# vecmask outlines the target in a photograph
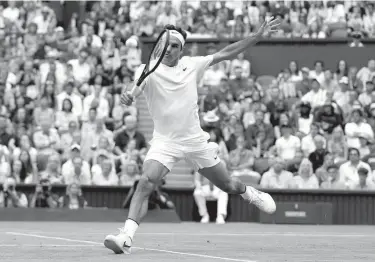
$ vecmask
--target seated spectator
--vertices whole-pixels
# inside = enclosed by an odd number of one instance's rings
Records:
[[[65,196],[60,197],[59,202],[59,207],[61,208],[74,209],[79,209],[86,208],[87,206],[87,202],[84,198],[81,188],[79,184],[74,183],[69,185],[66,188],[66,192]]]
[[[326,147],[326,141],[324,137],[320,135],[318,135],[314,137],[314,141],[316,149],[310,154],[308,158],[312,164],[313,166],[313,172],[315,173],[317,169],[323,165],[325,155],[329,153],[328,152],[325,147]]]
[[[49,106],[48,97],[46,96],[42,96],[39,100],[37,104],[38,106],[34,109],[33,116],[34,121],[36,126],[40,126],[43,119],[48,119],[48,121],[53,122],[55,121],[55,117],[54,110]]]
[[[68,160],[62,165],[62,175],[64,179],[64,183],[67,184],[77,183],[81,185],[91,185],[91,178],[90,167],[87,161],[81,159],[81,147],[77,144],[73,144],[70,149],[70,156]]]
[[[48,156],[54,153],[60,149],[60,137],[56,129],[52,127],[51,122],[49,122],[49,119],[45,119],[43,118],[41,122],[41,127],[36,129],[33,135],[33,143],[38,151],[38,170],[42,170],[45,168]]]
[[[323,176],[322,177],[322,182],[320,186],[321,189],[342,190],[346,189],[346,187],[344,183],[340,180],[339,169],[340,168],[336,165],[334,164],[327,167],[327,173]]]
[[[24,193],[16,191],[16,181],[13,177],[9,177],[4,181],[3,186],[3,191],[0,192],[0,207],[11,207],[16,208],[18,207],[23,208],[27,208],[28,206],[28,201],[26,196]]]
[[[208,200],[217,200],[217,213],[216,224],[225,224],[225,219],[227,215],[228,195],[227,193],[221,190],[208,181],[197,172],[195,175],[195,189],[193,195],[198,208],[199,213],[201,217],[201,223],[209,223],[210,219],[207,209],[206,202]]]
[[[311,81],[311,90],[308,92],[301,98],[302,102],[307,102],[311,105],[312,109],[314,109],[323,105],[326,99],[326,90],[322,89],[320,85],[320,83],[317,79],[313,78]]]
[[[141,153],[144,153],[147,147],[145,138],[143,134],[137,130],[137,120],[134,116],[130,115],[124,117],[123,122],[124,126],[120,131],[116,132],[115,139],[115,152],[119,155],[123,154],[130,140],[134,140],[135,142],[135,149],[136,149],[143,152]]]
[[[48,179],[42,179],[35,187],[35,192],[31,199],[30,203],[30,207],[33,208],[37,207],[38,208],[56,208],[58,205],[58,197],[51,192],[51,185]]]
[[[360,152],[360,155],[361,159],[366,158],[369,154],[370,156],[370,144],[374,142],[367,136],[363,134],[360,134],[359,139],[360,143],[360,147],[358,148]]]
[[[246,148],[246,144],[243,136],[239,136],[236,141],[236,148],[229,153],[228,169],[232,176],[250,176],[256,185],[260,179],[260,174],[252,170],[254,163],[255,157],[254,159],[254,154],[252,150]]]
[[[62,106],[62,110],[56,112],[55,126],[59,131],[61,133],[68,131],[70,122],[76,122],[78,125],[78,119],[77,115],[72,112],[73,106],[72,101],[67,98],[63,100]]]
[[[365,107],[369,106],[372,102],[372,100],[371,95],[374,90],[374,83],[370,81],[367,81],[365,87],[365,92],[361,93],[358,98],[358,101]]]
[[[297,176],[296,176],[291,180],[289,184],[289,188],[300,189],[318,189],[319,187],[319,182],[317,178],[313,172],[313,168],[311,162],[306,158],[302,160]]]
[[[284,161],[280,158],[277,158],[273,160],[273,162],[272,167],[266,172],[262,175],[262,178],[260,182],[260,186],[263,188],[274,188],[278,189],[279,188],[283,189],[288,188],[291,179],[293,179],[293,174],[290,172],[285,170],[285,165]]]
[[[71,149],[71,146],[75,144],[80,144],[81,140],[81,131],[79,127],[79,125],[76,121],[73,121],[69,122],[68,130],[67,131],[61,134],[61,145],[62,161],[65,162],[69,157]]]
[[[28,151],[21,151],[19,157],[20,158],[14,158],[14,160],[19,160],[21,163],[21,169],[19,173],[18,181],[21,183],[27,182],[26,181],[26,179],[30,180],[34,182],[36,181],[36,174],[35,174],[37,170],[33,167],[33,163],[32,162],[31,157]]]
[[[81,151],[82,157],[87,161],[91,159],[93,155],[93,152],[97,149],[99,142],[101,136],[106,137],[108,140],[111,148],[112,148],[114,144],[113,137],[113,132],[107,129],[106,125],[105,127],[104,119],[96,119],[96,123],[94,129],[88,130],[82,130]],[[85,134],[84,131],[88,131]]]
[[[93,89],[94,90],[91,90],[90,94],[86,96],[83,100],[83,109],[82,120],[87,120],[88,118],[89,111],[92,107],[97,109],[97,117],[100,118],[107,119],[109,116],[110,109],[109,107],[109,103],[106,97],[102,95],[102,86],[100,85],[95,85]]]
[[[92,183],[93,185],[106,186],[117,186],[119,183],[119,179],[114,170],[114,168],[112,162],[106,156],[105,159],[99,164],[94,165],[92,168]]]
[[[297,112],[293,112],[292,115],[297,126],[297,132],[301,133],[302,136],[306,135],[310,133],[310,128],[313,121],[313,115],[311,109],[311,107],[309,103],[303,103],[303,102],[300,104],[296,104],[295,107],[295,111]]]
[[[314,121],[318,123],[320,123],[321,129],[326,133],[331,134],[334,128],[335,128],[340,125],[342,125],[342,118],[339,114],[335,113],[335,110],[332,104],[326,103],[326,104],[319,108],[317,110]]]
[[[51,184],[63,184],[63,177],[61,174],[61,164],[59,155],[57,153],[53,153],[55,154],[52,154],[48,157],[46,169],[40,173],[40,178],[44,178],[49,180]]]
[[[237,57],[237,58],[232,60],[230,64],[229,71],[229,77],[231,78],[235,78],[235,68],[240,67],[242,72],[242,76],[243,78],[247,78],[250,76],[251,72],[251,65],[249,61],[245,59],[244,58],[244,53],[240,53]]]
[[[368,170],[371,175],[371,170],[370,166],[366,163],[360,160],[360,153],[358,149],[356,148],[350,148],[348,149],[349,161],[341,165],[339,170],[340,176],[340,180],[344,183],[347,188],[352,189],[357,186],[359,182],[359,178],[358,171],[360,168],[364,168]],[[372,178],[369,175],[368,179],[371,181]]]
[[[334,163],[339,165],[347,160],[348,158],[347,153],[348,155],[348,150],[347,139],[341,126],[338,126],[333,130],[332,135],[328,138],[327,145],[327,150],[333,154],[334,159]]]
[[[277,155],[277,156],[281,158],[285,161],[289,161],[293,159],[295,156],[296,152],[300,150],[301,146],[300,139],[292,134],[292,130],[290,125],[282,125],[281,128],[281,132],[282,136],[276,140],[276,144],[275,144]]]
[[[267,152],[274,143],[275,139],[274,130],[272,126],[270,124],[264,123],[264,115],[263,111],[259,110],[255,112],[255,123],[247,128],[245,132],[246,139],[247,143],[253,147],[255,147],[260,146],[262,152]],[[264,133],[263,138],[263,139],[258,141],[259,135],[259,133]]]
[[[346,124],[345,127],[345,133],[347,137],[347,143],[349,147],[353,147],[358,148],[360,147],[360,136],[364,136],[368,138],[369,139],[374,139],[374,134],[371,127],[368,123],[366,123],[364,119],[362,110],[360,109],[355,109],[357,110],[353,110],[352,115],[351,121]]]
[[[367,178],[371,176],[371,174],[368,169],[364,168],[360,168],[358,169],[358,173],[359,179],[358,184],[355,185],[353,189],[356,190],[375,190],[375,184],[369,179]]]
[[[129,161],[122,165],[121,166],[121,172],[122,173],[118,174],[119,178],[119,184],[122,186],[133,186],[135,182],[139,180],[141,176],[138,166],[139,165],[135,162],[137,161]]]
[[[319,125],[316,123],[312,123],[311,125],[309,134],[306,134],[308,135],[302,137],[301,142],[301,149],[304,154],[305,157],[309,157],[310,154],[316,150],[315,142],[315,138],[319,133]]]

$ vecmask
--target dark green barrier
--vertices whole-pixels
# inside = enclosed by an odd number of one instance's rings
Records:
[[[375,191],[344,191],[312,190],[308,191],[302,190],[267,190],[274,198],[278,202],[299,202],[312,203],[321,202],[332,203],[333,209],[332,211],[333,215],[332,219],[334,224],[375,224]],[[120,208],[129,188],[125,187],[111,187],[87,186],[83,188],[84,196],[90,206],[97,207]],[[170,195],[176,207],[178,214],[183,221],[192,221],[194,201],[192,188],[165,188],[166,192]],[[231,214],[230,221],[247,222],[259,222],[259,212],[253,205],[249,205],[238,196],[231,196],[230,200]],[[35,191],[34,186],[30,185],[19,185],[17,189],[29,195]],[[65,193],[65,186],[55,186],[53,191],[61,195]]]
[[[337,62],[342,59],[346,60],[350,66],[354,66],[361,67],[367,64],[369,59],[375,59],[375,40],[364,40],[365,48],[349,48],[347,40],[315,39],[317,40],[303,39],[291,41],[290,39],[268,39],[260,42],[245,53],[246,58],[250,60],[251,64],[252,72],[258,75],[268,74],[275,75],[279,73],[283,68],[288,67],[288,63],[293,60],[297,61],[300,67],[305,66],[312,68],[315,60],[323,60],[327,68],[332,70],[336,70]],[[206,48],[208,43],[213,43],[217,44],[219,50],[228,44],[238,39],[226,39],[222,40],[218,39],[200,39],[198,40],[190,40],[184,49],[189,50],[192,41],[196,42],[199,47],[199,55],[205,55]],[[143,43],[143,60],[144,62],[147,58],[153,43],[152,39],[142,39]]]

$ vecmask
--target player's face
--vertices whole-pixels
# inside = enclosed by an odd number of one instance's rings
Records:
[[[177,63],[183,51],[181,42],[175,37],[174,36],[170,36],[170,39],[168,48],[164,57],[162,61],[162,63],[168,66],[175,66]]]

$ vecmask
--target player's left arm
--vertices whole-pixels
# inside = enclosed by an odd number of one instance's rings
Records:
[[[235,58],[238,54],[243,52],[260,41],[264,33],[268,33],[277,32],[280,24],[280,20],[271,18],[271,19],[265,21],[256,33],[252,35],[247,37],[244,39],[231,44],[227,46],[218,52],[213,55],[213,59],[209,66],[211,66],[225,60],[229,60]]]

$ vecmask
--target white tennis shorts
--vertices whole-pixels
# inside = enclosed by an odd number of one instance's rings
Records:
[[[184,146],[180,144],[171,143],[167,143],[161,140],[153,140],[150,148],[146,156],[145,161],[150,160],[155,160],[159,162],[171,171],[174,165],[174,164],[183,159],[193,167],[196,172],[200,169],[214,166],[220,162],[220,158],[218,157],[219,149],[218,144],[211,142],[205,142],[194,147],[190,146]]]

